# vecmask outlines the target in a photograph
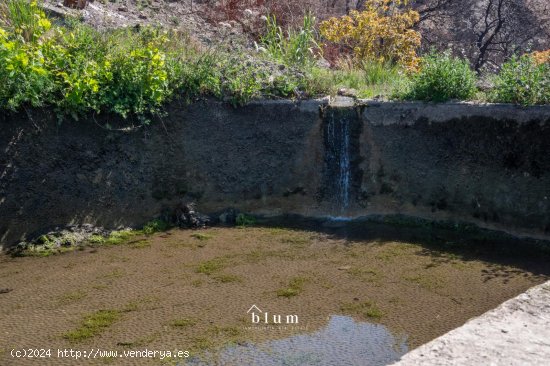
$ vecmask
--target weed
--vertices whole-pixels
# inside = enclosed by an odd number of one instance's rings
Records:
[[[373,303],[369,301],[361,302],[347,303],[341,305],[340,310],[345,313],[356,314],[362,315],[366,318],[375,319],[380,319],[384,315],[382,311]]]
[[[125,273],[123,270],[119,269],[116,269],[102,276],[101,277],[109,279],[119,278],[123,277]]]
[[[104,290],[109,288],[109,286],[104,284],[96,284],[91,287],[97,290]]]
[[[289,282],[288,286],[284,288],[277,290],[277,296],[290,298],[299,295],[303,290],[303,285],[308,280],[302,277],[293,277]]]
[[[105,237],[101,235],[95,234],[91,236],[90,237],[88,240],[89,243],[93,245],[100,245],[105,243]]]
[[[142,231],[144,234],[149,235],[159,232],[161,232],[165,231],[169,228],[169,224],[168,223],[164,221],[159,219],[156,219],[149,222],[143,226]]]
[[[116,346],[120,346],[130,348],[141,347],[149,344],[154,341],[159,337],[159,333],[154,333],[150,335],[145,337],[143,337],[138,339],[130,342],[118,342]]]
[[[195,279],[197,280],[193,280],[191,283],[192,286],[197,288],[202,286],[203,282],[201,279]]]
[[[136,249],[138,249],[147,248],[151,246],[151,244],[148,240],[144,239],[139,240],[130,242],[129,243],[130,247]]]
[[[58,302],[62,305],[77,302],[83,299],[87,296],[86,292],[82,290],[77,291],[64,294],[60,297]]]
[[[241,227],[252,226],[256,224],[256,218],[250,215],[249,215],[241,213],[237,216],[236,220],[236,224]]]
[[[353,267],[348,270],[348,273],[356,277],[358,277],[368,282],[376,282],[380,281],[381,277],[380,273],[374,270],[371,270],[357,267]]]
[[[421,287],[425,289],[433,291],[445,287],[445,280],[442,278],[432,274],[421,275],[417,274],[411,275],[402,277],[407,281],[412,282],[417,284]]]
[[[226,266],[226,258],[222,257],[219,257],[199,264],[196,268],[195,272],[198,273],[202,273],[208,275],[210,275],[222,269]]]
[[[119,245],[125,243],[130,239],[135,236],[140,234],[139,232],[128,229],[129,230],[125,230],[115,231],[111,232],[109,236],[105,239],[104,243],[110,245]]]
[[[213,348],[214,344],[214,343],[210,338],[206,337],[195,337],[197,338],[192,339],[191,345],[191,349],[200,350],[205,350]]]
[[[184,328],[192,326],[196,324],[196,321],[192,319],[188,318],[180,318],[182,319],[177,319],[171,322],[171,325],[174,327],[180,328]]]
[[[303,246],[310,243],[311,242],[310,237],[302,236],[301,236],[297,234],[296,235],[285,237],[281,239],[281,242],[287,244],[292,244],[298,246]]]
[[[201,241],[204,241],[209,240],[213,238],[213,235],[204,233],[193,233],[195,234],[191,234],[191,238],[192,237]]]
[[[242,278],[240,276],[225,274],[220,274],[213,277],[217,282],[223,283],[242,282]]]
[[[80,342],[90,338],[92,338],[99,334],[109,327],[118,320],[120,315],[118,311],[114,310],[100,310],[96,312],[85,316],[79,328],[64,334],[63,337],[72,342]]]
[[[134,301],[131,301],[133,302],[129,302],[123,309],[122,312],[133,312],[138,310],[139,308],[138,302]]]
[[[241,333],[240,329],[234,326],[227,326],[221,327],[215,326],[211,328],[210,327],[209,332],[215,335],[222,335],[225,337],[235,337],[240,335]]]

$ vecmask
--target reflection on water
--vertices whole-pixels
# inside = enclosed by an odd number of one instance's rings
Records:
[[[228,347],[215,354],[209,354],[202,358],[189,360],[188,364],[195,365],[290,365],[359,365],[363,366],[386,365],[398,360],[407,351],[406,338],[394,337],[383,325],[358,322],[349,317],[334,315],[326,327],[312,334],[296,335],[285,339],[270,341],[259,344],[247,344]]]

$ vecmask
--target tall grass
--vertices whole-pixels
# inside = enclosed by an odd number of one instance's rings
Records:
[[[261,42],[266,49],[268,54],[274,59],[288,65],[308,66],[314,63],[317,53],[320,49],[316,40],[315,27],[315,18],[311,13],[307,13],[304,17],[302,26],[296,29],[290,27],[285,31],[277,23],[275,16],[269,16],[267,19],[267,30],[265,35],[261,37]]]
[[[339,62],[337,69],[329,69],[313,68],[310,75],[307,86],[308,92],[313,95],[327,93],[334,95],[342,88],[351,89],[355,90],[357,97],[362,98],[367,98],[382,97],[389,98],[393,95],[404,89],[407,82],[407,77],[402,68],[390,63],[369,62],[365,61],[361,63],[361,67],[355,67],[351,60],[344,59]]]
[[[0,4],[0,27],[17,34],[26,42],[33,41],[40,37],[44,30],[48,30],[51,25],[49,21],[39,7],[38,2],[34,0],[30,2],[27,0],[3,0]]]

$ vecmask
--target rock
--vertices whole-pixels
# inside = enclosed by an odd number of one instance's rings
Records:
[[[175,212],[176,219],[176,223],[179,227],[184,228],[204,228],[209,225],[210,225],[211,221],[209,216],[201,214],[195,210],[195,202],[188,203],[182,202],[176,209],[176,214]]]
[[[304,187],[300,186],[299,186],[292,189],[287,189],[283,194],[284,197],[288,197],[292,195],[300,194],[302,195],[306,195],[307,193]]]
[[[356,98],[357,96],[357,90],[354,89],[342,88],[338,90],[338,95],[348,97]]]
[[[236,209],[230,208],[229,208],[224,211],[218,216],[218,219],[221,224],[230,225],[234,225],[236,224],[236,220],[239,213]]]
[[[126,6],[122,6],[117,9],[119,12],[128,12],[128,8]]]
[[[318,67],[326,69],[330,69],[331,65],[326,59],[322,58],[319,58],[316,63]]]
[[[89,224],[83,224],[81,225],[70,225],[62,228],[58,227],[45,234],[40,235],[27,242],[19,242],[14,248],[10,250],[10,253],[16,254],[29,250],[39,252],[45,250],[50,250],[65,247],[75,247],[88,241],[93,236],[98,236],[107,237],[111,231]]]
[[[63,6],[71,8],[79,9],[83,9],[87,6],[88,0],[64,0],[63,2]]]
[[[483,92],[487,92],[491,91],[494,87],[494,83],[490,78],[484,77],[482,77],[477,80],[476,85],[479,90]]]
[[[145,14],[141,13],[138,15],[139,20],[140,19],[144,19],[143,20],[147,19],[147,16]]]

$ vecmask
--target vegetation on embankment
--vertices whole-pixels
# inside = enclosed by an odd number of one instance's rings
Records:
[[[238,106],[258,97],[303,98],[336,93],[342,88],[348,89],[347,93],[364,98],[378,97],[440,101],[452,99],[517,103],[526,105],[550,103],[550,74],[549,53],[541,52],[514,58],[503,65],[498,75],[484,76],[490,87],[478,91],[478,77],[466,61],[447,54],[430,54],[420,58],[417,53],[421,40],[413,26],[419,14],[407,7],[407,1],[385,0],[368,0],[364,12],[353,11],[349,16],[329,19],[317,26],[314,16],[306,15],[302,26],[296,29],[282,29],[274,17],[268,17],[265,34],[258,40],[257,53],[253,56],[239,52],[231,53],[198,47],[187,35],[154,27],[144,27],[99,31],[74,19],[65,20],[62,24],[49,19],[36,1],[8,0],[0,4],[0,109],[19,110],[26,107],[54,106],[61,119],[69,115],[74,118],[91,113],[114,113],[126,118],[131,115],[146,123],[153,116],[162,114],[163,104],[176,95],[183,95],[189,100],[202,96],[215,96]],[[329,46],[342,50],[332,68],[320,66],[319,61]]]
[[[55,230],[39,236],[27,242],[21,242],[17,245],[9,250],[8,253],[15,257],[23,257],[27,256],[40,257],[47,257],[51,255],[61,254],[77,250],[84,250],[88,247],[111,246],[115,246],[123,244],[127,244],[134,248],[141,248],[149,246],[148,237],[154,233],[166,231],[172,226],[168,223],[158,218],[147,223],[140,229],[134,229],[128,228],[110,231],[89,225],[75,226]]]

